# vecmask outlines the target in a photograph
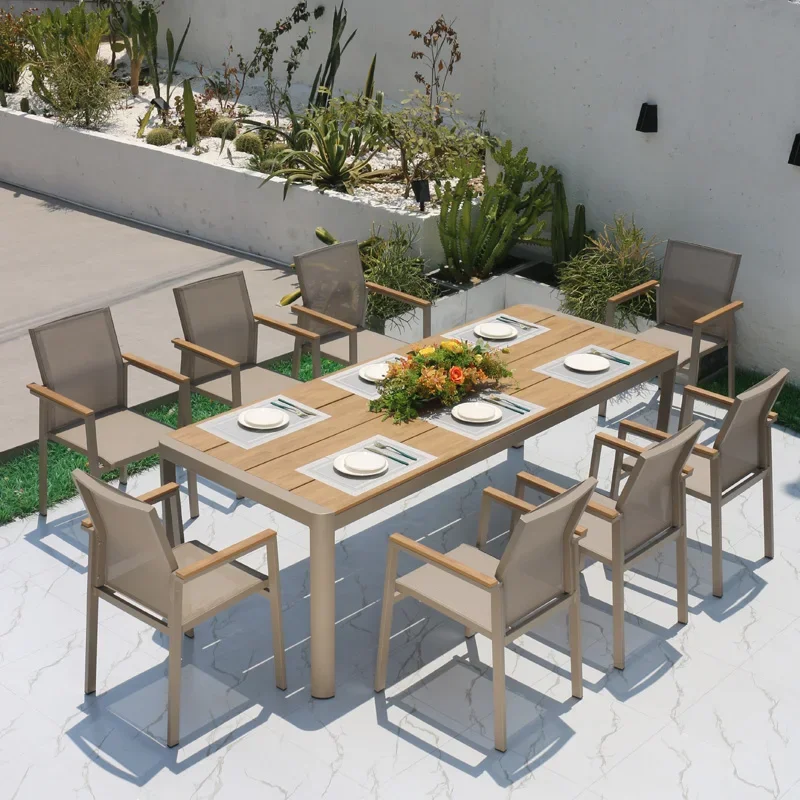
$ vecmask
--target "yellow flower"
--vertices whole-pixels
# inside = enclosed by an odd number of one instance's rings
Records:
[[[457,341],[453,340],[450,340],[442,342],[441,347],[446,350],[452,353],[460,353],[463,351],[463,347],[461,343]]]
[[[508,348],[502,348],[501,351],[502,353],[506,354],[510,353],[510,349]]]
[[[481,354],[477,354],[474,356],[474,360],[477,365],[481,364],[483,360],[483,356]]]
[[[435,346],[428,346],[423,348],[419,351],[419,355],[426,358],[435,354],[436,350]]]

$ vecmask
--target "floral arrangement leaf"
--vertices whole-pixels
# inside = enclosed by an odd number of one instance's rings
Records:
[[[391,366],[386,378],[380,386],[380,397],[370,402],[369,409],[374,412],[382,412],[385,418],[391,417],[397,423],[410,421],[417,418],[424,408],[437,404],[447,407],[455,406],[471,393],[493,386],[512,376],[512,372],[500,356],[501,351],[490,349],[482,345],[452,340],[447,340],[437,345],[431,345],[412,352],[409,356]]]

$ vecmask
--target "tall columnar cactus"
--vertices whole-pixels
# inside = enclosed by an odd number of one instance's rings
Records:
[[[563,181],[560,175],[554,182],[552,187],[553,201],[551,228],[551,249],[553,265],[557,267],[567,262],[580,253],[585,247],[588,240],[586,228],[586,222],[585,207],[581,204],[576,206],[572,233],[569,227],[569,210]]]
[[[196,104],[190,80],[185,78],[183,85],[184,130],[186,141],[191,148],[197,146],[197,133]]]

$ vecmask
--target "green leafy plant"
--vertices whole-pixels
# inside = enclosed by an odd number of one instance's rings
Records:
[[[262,141],[256,132],[247,132],[241,134],[235,139],[234,144],[236,151],[250,154],[256,156],[262,156],[264,153],[264,146]]]
[[[169,144],[173,141],[174,137],[173,131],[168,128],[162,127],[157,127],[148,132],[146,139],[147,144],[159,147],[165,146]]]
[[[576,206],[572,231],[569,227],[569,212],[565,190],[562,177],[558,176],[553,185],[553,204],[551,226],[551,248],[553,264],[555,268],[575,257],[587,246],[591,237],[595,235],[594,231],[587,233],[586,226],[586,213],[585,208],[581,203]]]
[[[270,174],[276,169],[280,168],[280,157],[287,147],[285,143],[279,142],[271,142],[265,145],[262,155],[257,154],[252,156],[248,164],[248,168],[255,171]]]
[[[182,119],[182,127],[187,144],[191,147],[197,147],[198,137],[196,111],[196,103],[190,80],[185,78],[183,86]]]
[[[232,140],[236,137],[237,129],[236,121],[228,117],[218,117],[211,127],[210,134],[211,136],[225,140]]]
[[[162,99],[158,67],[158,18],[156,13],[147,16],[146,26],[143,32],[147,44],[146,57],[148,64],[148,75],[156,100]],[[165,76],[165,90],[164,101],[168,113],[173,88],[172,83],[175,74],[175,70],[191,24],[190,17],[176,50],[172,30],[168,29],[166,33],[167,55],[167,68]]]
[[[208,105],[204,95],[196,96],[193,92],[195,125],[198,138],[210,136],[212,127],[219,117],[218,111],[214,108]],[[182,96],[178,95],[175,99],[175,112],[178,118],[178,123],[180,128],[185,131],[186,127],[186,115],[184,107],[184,100]],[[184,96],[186,90],[184,81]]]
[[[0,90],[7,92],[14,92],[18,90],[20,76],[25,65],[31,58],[32,52],[26,34],[26,29],[35,15],[32,11],[26,10],[20,17],[12,14],[13,8],[5,11],[0,8]]]
[[[659,263],[654,255],[655,239],[646,239],[643,231],[632,218],[629,224],[625,216],[616,216],[612,227],[606,226],[598,236],[590,239],[588,245],[579,253],[562,266],[558,273],[560,290],[563,294],[562,309],[568,313],[596,322],[605,322],[607,300],[611,297],[659,276]],[[630,324],[637,328],[637,317],[652,315],[654,300],[652,295],[645,295],[618,306],[616,322],[618,326]]]
[[[141,70],[148,49],[152,44],[149,39],[153,31],[157,31],[156,11],[150,3],[135,3],[131,0],[127,0],[121,7],[119,16],[112,13],[111,20],[111,29],[115,38],[120,44],[112,45],[112,49],[123,49],[127,54],[129,60],[130,76],[130,88],[132,96],[138,96]]]
[[[338,9],[334,9],[333,21],[329,49],[325,63],[320,65],[313,81],[308,106],[326,107],[333,94],[335,80],[341,61],[341,57],[357,31],[354,30],[342,46],[341,41],[347,22],[347,12],[344,8],[344,0],[342,0]]]
[[[455,19],[448,23],[442,14],[425,33],[413,29],[409,34],[415,41],[421,40],[426,49],[412,52],[411,58],[422,62],[430,75],[423,75],[419,70],[415,74],[415,80],[424,87],[429,108],[433,110],[437,120],[441,120],[442,116],[440,108],[443,103],[450,104],[452,97],[446,93],[446,84],[454,69],[455,64],[459,62],[462,56],[457,33],[453,27]]]
[[[506,260],[512,247],[520,242],[542,244],[541,234],[546,223],[540,217],[552,207],[552,184],[557,175],[556,169],[527,162],[527,149],[523,148],[514,160],[485,191],[478,206],[476,193],[468,180],[462,178],[454,185],[447,185],[442,194],[439,232],[446,259],[446,273],[458,281],[485,279]]]

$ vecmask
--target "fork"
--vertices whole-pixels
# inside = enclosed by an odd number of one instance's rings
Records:
[[[275,401],[271,401],[271,405],[272,405],[284,411],[288,411],[294,414],[302,419],[309,415],[291,406],[283,405],[282,403]]]
[[[512,324],[526,331],[532,330],[533,326],[523,323],[515,319],[514,319],[500,315],[495,318],[498,320],[504,322],[508,324]]]
[[[418,458],[397,448],[390,445],[387,445],[381,442],[377,441],[373,443],[373,446],[381,450],[389,450],[405,458],[415,461]]]

